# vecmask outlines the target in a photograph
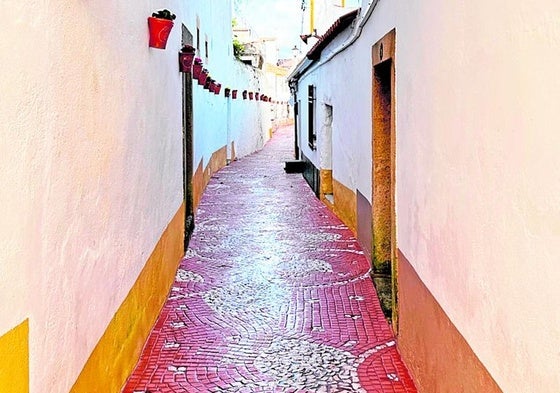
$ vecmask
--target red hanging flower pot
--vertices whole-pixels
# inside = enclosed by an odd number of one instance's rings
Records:
[[[202,69],[198,78],[198,84],[204,86],[208,77],[208,70],[204,69]]]
[[[185,45],[179,53],[179,66],[180,72],[187,73],[191,73],[194,60],[195,48],[189,45]]]
[[[173,20],[177,17],[168,10],[160,10],[160,11],[153,13],[151,17],[148,17],[149,37],[149,47],[161,49],[165,49],[169,35],[174,24]]]
[[[215,86],[215,91],[214,91],[216,95],[219,95],[221,91],[221,87],[222,87],[221,83],[217,83]]]
[[[195,58],[194,61],[194,63],[192,67],[193,79],[198,79],[202,70],[203,64],[201,59],[199,58]]]
[[[204,89],[206,89],[210,91],[212,91],[213,78],[207,77],[205,82],[204,85]]]
[[[249,92],[249,100],[253,100],[254,94],[253,92]]]
[[[255,94],[255,100],[259,100],[259,94],[257,91]]]
[[[244,100],[247,99],[247,90],[244,90],[242,93],[243,98]]]
[[[236,99],[237,97],[238,90],[232,90],[231,93],[232,99]]]

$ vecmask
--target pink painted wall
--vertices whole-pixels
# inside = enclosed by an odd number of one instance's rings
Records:
[[[317,85],[317,106],[333,105],[332,166],[334,178],[371,199],[371,72],[371,47],[390,30],[396,28],[397,245],[449,318],[502,389],[506,392],[560,392],[559,354],[560,342],[560,281],[560,192],[559,125],[560,80],[557,75],[560,64],[560,2],[548,0],[536,3],[489,1],[452,2],[433,0],[403,2],[379,1],[360,35],[351,47],[329,61],[315,65],[301,83]],[[335,43],[324,50],[324,60],[343,43]],[[316,165],[320,165],[320,156],[309,153]],[[317,116],[321,120],[325,116],[319,108]],[[305,112],[301,124],[306,127]]]
[[[178,70],[177,55],[181,42],[181,20],[194,32],[197,12],[205,15],[207,21],[218,20],[219,24],[206,23],[203,31],[212,38],[213,64],[217,76],[225,78],[220,59],[228,56],[231,12],[229,2],[200,0],[195,2],[166,1],[156,5],[150,1],[79,2],[31,0],[4,4],[0,60],[3,65],[0,75],[0,163],[2,182],[0,193],[0,308],[0,336],[26,318],[30,320],[30,380],[32,393],[44,392],[65,393],[69,390],[111,319],[135,281],[163,231],[182,204],[182,115],[181,76]],[[169,8],[178,15],[166,51],[148,48],[147,17],[158,8]],[[225,129],[209,124],[197,125],[209,142],[195,145],[196,155],[206,157],[225,144]],[[199,100],[197,110],[210,103]]]
[[[398,189],[399,245],[442,306],[505,392],[558,392],[560,388],[558,368],[560,340],[560,313],[556,300],[560,298],[560,268],[557,262],[560,258],[560,162],[558,156],[560,141],[557,124],[560,119],[555,103],[560,100],[560,83],[556,75],[560,60],[559,4],[551,0],[536,3],[485,1],[467,4],[418,2],[399,9],[398,36],[398,96],[399,164]]]
[[[147,1],[132,6],[120,1],[109,7],[103,4],[31,1],[23,3],[11,2],[4,6],[3,40],[0,45],[2,100],[0,107],[2,134],[0,165],[3,169],[0,235],[5,246],[0,251],[2,317],[0,323],[0,333],[8,330],[23,317],[30,318],[30,364],[31,392],[67,392],[114,313],[128,292],[164,229],[179,208],[182,199],[180,110],[169,103],[180,102],[179,75],[176,71],[176,52],[147,49],[146,18],[152,10]]]

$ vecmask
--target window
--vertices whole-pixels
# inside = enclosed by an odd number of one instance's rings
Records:
[[[316,142],[317,136],[315,126],[315,103],[316,99],[315,94],[315,85],[309,85],[308,88],[308,143],[311,149],[314,150],[316,149]]]
[[[205,57],[207,61],[209,57],[209,49],[208,44],[208,40],[206,37],[205,42]]]

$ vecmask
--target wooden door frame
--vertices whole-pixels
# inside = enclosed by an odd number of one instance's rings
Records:
[[[386,315],[391,321],[394,331],[398,331],[398,290],[397,285],[398,263],[397,257],[395,184],[396,176],[396,118],[395,111],[396,107],[395,96],[395,50],[396,30],[393,29],[372,46],[372,238],[373,242],[372,253],[372,275]],[[379,234],[380,229],[376,227],[376,219],[374,213],[378,208],[375,203],[382,203],[375,196],[375,173],[376,163],[381,160],[379,154],[387,154],[390,161],[390,178],[388,187],[390,191],[390,261],[384,261],[376,260],[375,246],[381,241],[375,237]],[[390,79],[390,130],[390,147],[389,152],[380,152],[381,147],[375,145],[376,133],[386,132],[386,123],[378,123],[386,119],[377,112],[384,109],[378,108],[382,85],[379,74],[383,68],[389,67]]]

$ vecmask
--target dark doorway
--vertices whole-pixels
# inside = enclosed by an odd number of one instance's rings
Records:
[[[193,115],[192,82],[192,77],[191,73],[182,73],[182,83],[183,131],[183,178],[184,192],[185,214],[185,229],[184,246],[186,252],[191,235],[194,228],[193,195],[193,189],[192,185],[193,175]],[[182,45],[193,45],[193,36],[184,24],[182,27]]]

